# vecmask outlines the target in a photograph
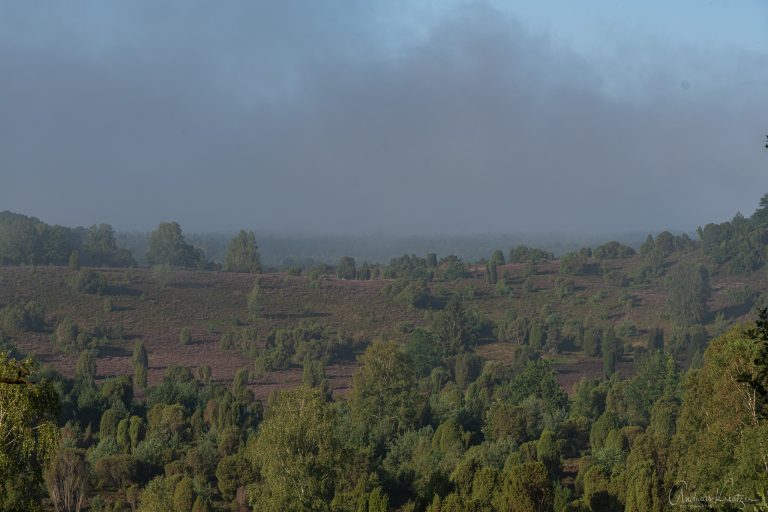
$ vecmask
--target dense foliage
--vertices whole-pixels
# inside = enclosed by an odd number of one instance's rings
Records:
[[[0,213],[0,265],[68,265],[73,255],[79,263],[91,266],[134,266],[135,262],[130,252],[117,246],[115,233],[110,225],[106,224],[95,225],[87,229],[81,227],[71,228],[55,225],[49,225],[35,218],[5,211]]]

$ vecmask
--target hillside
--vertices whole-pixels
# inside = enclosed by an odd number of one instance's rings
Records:
[[[674,328],[665,310],[667,293],[663,275],[641,286],[624,286],[603,276],[613,271],[628,275],[643,262],[639,254],[632,257],[602,261],[603,275],[576,275],[567,297],[558,291],[560,261],[536,264],[533,275],[527,264],[508,264],[498,267],[498,273],[507,275],[508,284],[503,293],[487,282],[483,267],[472,267],[471,277],[428,284],[433,305],[422,310],[388,299],[382,291],[390,279],[346,280],[326,275],[313,282],[309,277],[277,273],[261,275],[260,314],[255,318],[248,317],[247,296],[254,282],[255,275],[204,271],[100,268],[96,271],[105,276],[109,287],[100,295],[80,292],[69,286],[74,272],[66,267],[4,267],[0,269],[0,305],[40,302],[45,310],[45,327],[39,332],[29,331],[12,335],[13,343],[24,353],[32,354],[71,377],[79,353],[56,350],[50,340],[55,324],[68,316],[88,333],[108,331],[108,339],[98,345],[98,378],[131,374],[131,351],[136,339],[143,339],[149,352],[149,384],[158,383],[166,369],[174,364],[194,368],[209,364],[214,380],[231,381],[238,368],[253,368],[253,355],[264,346],[267,336],[276,328],[310,324],[323,326],[354,340],[354,350],[331,361],[326,370],[336,393],[347,391],[357,355],[372,339],[407,341],[414,327],[425,326],[453,294],[460,293],[469,309],[477,310],[496,327],[512,312],[530,317],[555,313],[565,321],[579,319],[620,329],[626,349],[618,370],[626,375],[632,372],[632,347],[642,347],[650,329],[660,327],[670,334]],[[768,290],[764,271],[732,276],[710,264],[712,294],[708,302],[707,331],[710,337],[718,334],[714,319],[721,312],[728,324],[748,319],[758,293]],[[562,385],[568,392],[581,376],[599,377],[602,372],[601,357],[588,357],[566,343],[544,355],[553,360]],[[256,396],[264,400],[274,388],[301,383],[301,365],[293,363],[286,369],[266,372],[251,382]],[[476,351],[490,361],[512,362],[520,345],[502,336],[483,336]],[[237,333],[252,328],[250,351],[222,348],[220,341],[226,333]],[[708,262],[699,249],[686,253],[675,253],[664,260],[666,270],[682,262]],[[185,346],[178,341],[183,328],[189,328],[193,342]]]

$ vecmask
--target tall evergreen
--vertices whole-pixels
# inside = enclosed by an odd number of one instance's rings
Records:
[[[228,245],[223,267],[224,271],[232,272],[255,273],[261,272],[261,267],[260,256],[254,233],[241,230],[235,237],[231,239]]]
[[[134,345],[132,361],[134,372],[134,386],[139,389],[143,390],[147,388],[148,355],[147,351],[142,340],[137,340]]]

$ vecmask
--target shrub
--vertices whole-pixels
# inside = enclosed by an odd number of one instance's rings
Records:
[[[78,325],[69,317],[65,317],[62,321],[58,323],[52,336],[52,342],[57,349],[66,351],[71,350],[77,347],[78,338],[80,333]]]
[[[80,265],[79,252],[75,250],[71,252],[68,260],[68,264],[69,268],[75,271],[80,271]]]
[[[247,300],[247,307],[249,315],[253,318],[258,318],[262,309],[260,297],[261,284],[259,278],[254,280],[254,284],[251,290],[248,295]]]
[[[422,279],[411,280],[406,278],[398,278],[383,287],[382,291],[390,300],[401,303],[414,308],[422,308],[427,306],[430,298],[429,291],[426,280]]]
[[[524,281],[523,286],[523,288],[525,292],[531,293],[535,291],[536,289],[535,284],[531,277],[529,277]]]
[[[222,335],[219,341],[219,348],[223,350],[231,350],[235,348],[235,336],[232,331],[228,331]]]
[[[627,319],[620,323],[617,329],[617,334],[622,338],[627,338],[637,336],[638,332],[637,327],[633,321]]]
[[[189,327],[185,327],[181,330],[180,335],[180,343],[183,345],[188,345],[192,344],[192,336]]]
[[[45,322],[45,311],[42,305],[35,301],[30,301],[24,307],[14,304],[9,304],[0,310],[0,328],[9,333],[21,331],[39,331],[43,329]]]
[[[11,333],[24,330],[25,326],[24,315],[24,310],[19,306],[14,304],[10,304],[0,309],[0,326],[5,331]]]
[[[562,300],[568,297],[573,294],[575,288],[575,284],[573,280],[568,278],[559,277],[555,279],[554,284],[555,293],[557,294],[558,298]]]
[[[89,269],[87,270],[81,270],[72,276],[69,282],[70,286],[75,290],[81,292],[95,294],[102,294],[106,292],[108,286],[107,281],[104,275]]]

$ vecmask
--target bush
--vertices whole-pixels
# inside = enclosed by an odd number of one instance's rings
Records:
[[[181,330],[180,335],[180,343],[183,345],[188,345],[192,344],[192,336],[189,327],[185,327]]]
[[[77,348],[78,340],[80,333],[78,325],[69,317],[65,317],[62,321],[58,323],[52,336],[52,341],[55,347],[61,350],[68,351]]]
[[[2,327],[3,331],[11,333],[25,330],[24,311],[20,306],[13,304],[9,304],[0,310],[0,327]]]
[[[219,341],[219,348],[223,350],[231,350],[235,348],[235,336],[232,331],[228,331],[222,335]]]
[[[625,339],[632,337],[637,336],[638,332],[637,327],[633,321],[627,319],[620,323],[617,329],[617,333],[620,337]]]
[[[253,286],[247,297],[247,307],[250,317],[254,319],[258,318],[261,312],[262,308],[260,297],[261,283],[259,278],[255,278]]]
[[[573,294],[575,288],[575,284],[573,280],[568,278],[559,277],[554,280],[554,288],[555,292],[559,299],[563,300]]]
[[[465,354],[459,354],[456,358],[454,371],[455,375],[455,381],[460,388],[465,388],[479,376],[481,372],[483,363],[482,357],[474,353],[467,353]]]
[[[383,287],[382,291],[390,300],[401,303],[414,308],[425,308],[429,303],[429,290],[425,279],[420,279],[410,280],[406,278],[398,278]]]
[[[70,286],[75,290],[81,292],[95,294],[102,294],[106,292],[108,285],[107,281],[104,275],[92,270],[81,270],[73,275],[69,282]]]
[[[39,331],[43,329],[45,322],[45,311],[42,305],[35,301],[30,301],[23,307],[13,304],[6,305],[4,308],[0,309],[0,328],[9,333],[24,331]]]

